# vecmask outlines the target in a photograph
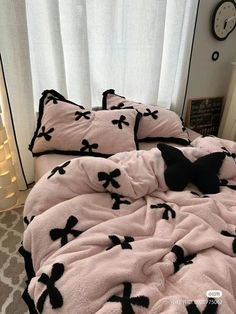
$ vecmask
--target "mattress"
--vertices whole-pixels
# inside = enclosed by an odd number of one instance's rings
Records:
[[[35,183],[36,182],[46,173],[57,166],[58,165],[70,159],[78,158],[78,156],[70,155],[50,154],[46,155],[44,155],[34,158],[35,179]],[[157,142],[152,142],[148,143],[142,142],[144,143],[139,143],[139,149],[142,150],[149,150],[157,146]],[[188,132],[190,140],[192,141],[197,138],[200,134],[188,128]],[[180,147],[182,145],[172,144],[176,147]]]

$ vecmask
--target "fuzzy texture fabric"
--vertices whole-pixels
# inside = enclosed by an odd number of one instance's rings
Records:
[[[81,106],[73,103],[67,100],[60,94],[53,90],[47,90],[42,93],[40,101],[38,122],[36,131],[29,147],[35,157],[43,154],[54,153],[68,154],[72,155],[108,157],[118,152],[130,151],[138,148],[136,137],[139,122],[141,115],[133,109],[126,110],[104,111],[90,111],[85,109]]]
[[[236,254],[235,250],[236,204],[236,191],[225,185],[220,186],[220,193],[204,195],[191,183],[181,192],[170,191],[166,184],[164,174],[166,166],[159,149],[155,148],[149,151],[135,151],[116,154],[108,159],[88,157],[74,159],[62,167],[64,171],[51,171],[41,178],[31,191],[24,208],[25,226],[22,255],[26,257],[29,277],[29,284],[24,296],[34,313],[62,313],[75,314],[75,309],[84,314],[120,314],[135,313],[168,314],[201,313],[234,314],[236,306]],[[228,149],[219,174],[220,181],[227,180],[228,185],[236,185],[236,165],[233,157],[226,155],[236,153],[236,143],[213,138],[204,138],[194,143],[195,147],[181,148],[182,153],[192,162],[214,151],[223,152]],[[222,290],[222,298],[208,298],[206,294],[207,290]]]
[[[175,112],[159,107],[150,105],[146,105],[141,103],[129,100],[122,96],[117,95],[114,90],[110,89],[103,93],[103,109],[119,110],[135,108],[142,116],[139,126],[138,130],[137,137],[140,142],[145,141],[145,142],[161,140],[159,141],[171,142],[183,145],[189,145],[190,142],[187,131],[184,125],[182,120]]]

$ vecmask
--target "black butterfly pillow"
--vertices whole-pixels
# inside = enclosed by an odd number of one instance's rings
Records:
[[[209,154],[199,158],[194,162],[192,162],[187,158],[184,155],[180,150],[171,146],[162,143],[157,145],[157,147],[161,152],[163,158],[167,166],[164,172],[165,181],[170,190],[177,191],[182,191],[186,187],[188,183],[192,183],[197,186],[200,191],[204,194],[212,194],[219,193],[220,189],[220,181],[217,175],[221,167],[225,157],[225,152],[217,152]]]
[[[114,90],[110,89],[103,93],[103,109],[112,109],[110,110],[118,109],[133,108],[142,114],[142,118],[140,122],[138,130],[137,137],[140,142],[163,141],[168,142],[172,142],[178,144],[185,145],[189,145],[190,142],[187,131],[183,124],[182,119],[174,112],[170,110],[155,106],[147,105],[133,101],[127,100],[125,97],[117,95]]]
[[[54,153],[76,155],[86,155],[108,157],[118,152],[127,151],[138,149],[138,145],[136,139],[136,135],[140,118],[140,114],[134,109],[125,110],[103,111],[91,111],[66,99],[60,94],[53,90],[45,90],[42,94],[39,106],[39,115],[36,129],[29,148],[35,157],[44,154]]]

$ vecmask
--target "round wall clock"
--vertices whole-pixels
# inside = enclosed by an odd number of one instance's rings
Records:
[[[231,32],[235,29],[236,25],[236,5],[235,1],[231,0],[223,0],[218,3],[213,13],[212,22],[212,32],[216,39],[223,41],[224,40],[228,37]]]

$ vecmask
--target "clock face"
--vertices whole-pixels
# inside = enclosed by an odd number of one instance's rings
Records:
[[[225,40],[228,36],[234,29],[236,25],[236,5],[234,1],[232,0],[222,0],[217,6],[213,14],[212,27],[212,31],[214,36],[219,40]]]

